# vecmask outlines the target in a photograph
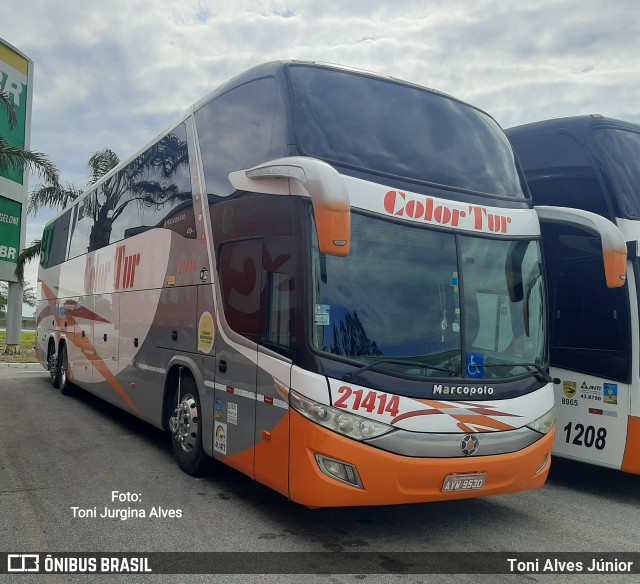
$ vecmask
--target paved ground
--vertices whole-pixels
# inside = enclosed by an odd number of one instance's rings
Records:
[[[640,477],[566,461],[555,460],[549,483],[540,490],[504,496],[454,502],[393,507],[311,510],[292,503],[232,470],[217,464],[207,476],[197,480],[182,473],[175,465],[167,435],[83,392],[69,399],[50,387],[48,373],[36,364],[12,366],[4,364],[0,366],[0,550],[23,552],[171,551],[282,552],[276,558],[283,562],[291,552],[443,552],[452,552],[451,562],[464,562],[468,551],[521,553],[528,552],[638,552]],[[336,574],[321,576],[245,576],[189,577],[189,581],[221,582],[309,582],[338,583],[373,582],[528,582],[602,582],[631,581],[627,576],[482,576],[461,574],[452,576]],[[44,575],[42,582],[122,581],[121,577]],[[136,495],[137,500],[114,501],[114,492]],[[146,510],[146,518],[125,517],[130,510]],[[165,517],[148,517],[151,509],[163,510]],[[166,575],[153,580],[174,582],[177,577]]]

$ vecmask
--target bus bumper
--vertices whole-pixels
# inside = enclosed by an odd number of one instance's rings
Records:
[[[550,455],[555,433],[555,429],[530,446],[517,452],[492,456],[466,457],[451,459],[419,458],[401,456],[346,438],[313,423],[294,411],[290,411],[291,432],[290,497],[293,501],[311,507],[363,506],[430,502],[488,496],[539,488],[546,480],[550,467]],[[352,465],[356,468],[362,484],[362,488],[349,485],[326,475],[320,470],[316,454]],[[442,489],[446,475],[452,474],[487,473],[483,489],[443,493]]]

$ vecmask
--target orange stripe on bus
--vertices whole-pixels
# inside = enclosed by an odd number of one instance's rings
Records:
[[[274,428],[270,430],[270,440],[260,439],[257,444],[238,453],[223,457],[221,461],[265,485],[288,497],[289,493],[288,485],[289,469],[289,412],[287,412]],[[256,435],[262,437],[262,433],[257,430]],[[233,440],[231,436],[228,440]]]
[[[640,474],[640,417],[629,416],[626,445],[621,469],[625,472],[636,474]]]
[[[102,376],[105,380],[116,392],[131,409],[131,410],[140,416],[140,412],[131,399],[108,368],[104,360],[98,355],[94,345],[87,338],[77,334],[68,334],[67,341],[73,344],[82,351],[87,359],[91,364]],[[83,307],[78,307],[77,312],[80,317],[89,320],[101,322],[109,322],[95,313]],[[53,293],[46,284],[42,283],[42,290],[46,297],[49,303],[55,305],[55,297]],[[70,312],[66,317],[67,325],[74,328],[79,325],[73,315],[76,310]],[[64,317],[53,315],[60,328],[65,319]]]

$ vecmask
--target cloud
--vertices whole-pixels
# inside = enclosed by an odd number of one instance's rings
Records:
[[[637,54],[640,29],[636,0],[543,0],[525,3],[494,0],[397,0],[393,2],[370,0],[321,1],[315,0],[112,0],[100,4],[58,0],[52,10],[50,0],[25,0],[0,4],[4,38],[35,61],[35,75],[31,148],[48,153],[61,170],[63,179],[81,187],[86,184],[86,163],[92,153],[109,146],[125,160],[169,125],[187,107],[236,74],[261,62],[282,59],[321,60],[353,66],[404,79],[449,93],[489,112],[504,127],[557,116],[594,113],[640,122],[640,61]]]

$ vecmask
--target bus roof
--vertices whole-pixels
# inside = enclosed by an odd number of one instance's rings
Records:
[[[280,60],[257,65],[235,76],[212,91],[197,102],[188,111],[196,110],[216,97],[238,86],[255,79],[266,76],[279,76],[286,67],[293,65],[309,66],[330,69],[373,77],[425,90],[459,101],[457,98],[434,89],[426,87],[397,78],[358,68],[320,61],[296,60]]]
[[[578,135],[584,135],[590,132],[593,127],[603,127],[601,126],[624,128],[634,128],[640,130],[640,124],[637,124],[603,116],[599,114],[593,114],[589,115],[585,115],[550,119],[526,124],[506,129],[505,132],[510,138],[537,133],[543,133],[565,129],[573,132]]]
[[[125,160],[121,160],[119,164],[93,184],[85,189],[78,199],[72,201],[50,221],[61,215],[76,202],[95,190],[102,184],[144,152],[152,145],[177,126],[187,120],[197,110],[212,100],[236,87],[253,80],[268,76],[272,76],[278,79],[282,79],[286,67],[294,65],[317,67],[367,76],[432,93],[459,103],[478,111],[492,119],[491,115],[479,108],[450,95],[431,88],[393,77],[353,67],[317,61],[295,60],[281,60],[260,64],[250,68],[228,80],[189,107],[160,132],[154,136]]]

